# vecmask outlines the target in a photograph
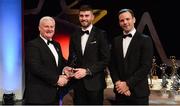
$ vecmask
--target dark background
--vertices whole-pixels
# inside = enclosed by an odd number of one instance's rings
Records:
[[[180,29],[179,24],[180,26],[179,18],[180,20],[179,11],[180,8],[178,4],[178,0],[80,0],[80,2],[76,5],[71,8],[74,9],[78,9],[81,4],[89,4],[95,9],[104,9],[108,11],[107,15],[94,25],[107,31],[108,32],[108,36],[110,41],[114,36],[118,36],[117,34],[120,30],[118,23],[118,19],[117,14],[120,9],[124,8],[128,8],[132,9],[135,13],[136,21],[136,26],[139,24],[141,17],[145,11],[149,13],[151,17],[157,33],[163,47],[168,58],[171,56],[176,56],[176,59],[180,59],[179,40],[179,33]],[[60,4],[60,0],[45,0],[45,1],[41,10],[36,14],[24,14],[24,42],[25,43],[28,41],[33,39],[38,36],[38,25],[39,19],[43,16],[47,15],[51,16],[56,17],[60,14],[62,14],[62,8]],[[74,25],[73,27],[73,25],[69,27],[69,26],[58,21],[59,23],[56,28],[58,35],[63,33],[70,34],[73,32]],[[34,9],[33,8],[37,7],[39,0],[24,0],[23,4],[24,6],[24,13],[25,13],[26,10]],[[157,58],[157,63],[160,65],[161,61],[158,54],[156,50],[155,51],[155,55]],[[74,0],[65,0],[67,4],[67,5],[71,4]],[[148,28],[145,28],[144,33],[150,35]],[[61,17],[57,17],[60,18],[61,20]]]

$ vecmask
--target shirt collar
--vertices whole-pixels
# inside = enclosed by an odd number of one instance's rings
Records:
[[[44,41],[47,45],[48,40],[46,39],[40,34],[40,36]],[[50,40],[52,40],[51,38]]]
[[[91,32],[93,25],[91,24],[85,29],[81,28],[83,31],[88,30],[90,32]]]
[[[123,32],[123,34],[128,35],[126,34],[131,34],[132,36],[133,37],[136,31],[136,29],[134,28],[128,33]]]

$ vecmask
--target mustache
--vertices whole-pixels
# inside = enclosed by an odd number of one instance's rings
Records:
[[[52,30],[48,30],[50,31],[46,31],[46,33],[53,33],[55,31]]]
[[[89,22],[85,20],[81,20],[83,21],[79,21],[82,22]]]

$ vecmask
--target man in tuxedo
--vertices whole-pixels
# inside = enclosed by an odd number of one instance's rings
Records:
[[[111,54],[110,67],[109,65],[110,72],[114,85],[114,90],[116,98],[116,103],[119,104],[148,104],[149,96],[148,76],[149,70],[150,72],[152,58],[153,54],[153,46],[152,41],[150,37],[139,32],[135,29],[134,25],[136,20],[133,11],[130,9],[123,9],[121,10],[120,10],[118,15],[120,28],[121,27],[123,30],[123,36],[118,36],[114,38],[112,42]]]
[[[65,65],[65,60],[62,55],[61,50],[59,43],[55,42],[52,38],[54,34],[55,30],[55,20],[51,17],[47,16],[40,18],[39,27],[40,35],[35,39],[31,41],[29,41],[25,47],[26,51],[25,52],[25,74],[26,79],[25,84],[25,92],[24,94],[25,104],[58,104],[59,102],[59,90],[60,90],[59,86],[63,87],[63,86],[67,84],[68,80],[66,76],[65,75],[61,75],[63,68]]]
[[[71,63],[73,60],[75,64],[74,69],[75,73],[74,74],[73,79],[75,79],[74,86],[74,104],[76,105],[80,105],[85,104],[83,105],[94,104],[103,104],[103,98],[104,100],[103,93],[106,84],[105,83],[105,76],[104,71],[106,67],[108,64],[110,56],[109,45],[108,46],[107,36],[106,32],[94,26],[92,23],[94,19],[93,10],[90,6],[86,5],[82,5],[80,8],[79,13],[79,19],[81,26],[81,27],[74,32],[71,36],[70,43],[70,48],[69,52],[70,52],[68,60]]]

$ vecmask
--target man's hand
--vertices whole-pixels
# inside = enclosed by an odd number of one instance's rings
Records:
[[[80,79],[86,76],[87,75],[86,70],[87,69],[81,68],[77,68],[73,70],[77,71],[74,73],[74,78],[76,79]]]
[[[123,94],[127,96],[130,96],[131,94],[130,90],[127,91],[123,93]]]
[[[62,87],[63,86],[67,84],[68,82],[68,77],[65,75],[60,75],[58,80],[57,84]]]
[[[73,68],[68,66],[67,66],[63,68],[62,74],[66,75],[68,78],[73,77],[74,71],[73,73]]]
[[[131,94],[131,93],[128,86],[127,85],[125,81],[122,81],[118,80],[117,82],[116,80],[115,87],[118,93],[125,94],[123,95],[130,96]]]

